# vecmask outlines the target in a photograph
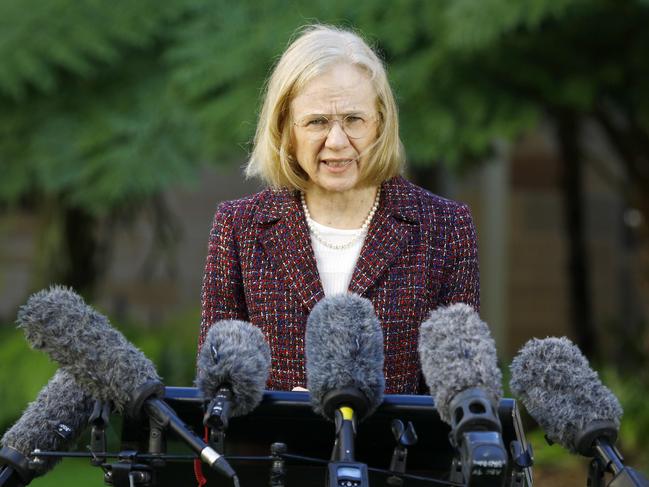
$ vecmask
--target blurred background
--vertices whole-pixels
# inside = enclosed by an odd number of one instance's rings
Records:
[[[649,0],[363,0],[294,1],[150,0],[104,2],[97,0],[0,0],[0,431],[6,430],[54,373],[55,365],[29,348],[14,324],[17,309],[31,293],[55,282],[73,286],[154,360],[168,385],[189,385],[193,382],[202,271],[213,212],[218,202],[258,191],[258,182],[243,179],[241,168],[249,151],[265,78],[298,27],[318,21],[358,29],[385,59],[400,109],[401,132],[408,156],[408,178],[433,192],[469,203],[478,226],[481,274],[482,316],[492,326],[505,372],[514,354],[530,336],[566,335],[578,344],[625,407],[620,446],[630,465],[649,471],[649,335],[648,331],[649,237]],[[586,462],[547,445],[529,424],[537,456],[537,478],[559,485],[585,485]],[[33,485],[102,485],[100,473],[86,464],[67,462]]]

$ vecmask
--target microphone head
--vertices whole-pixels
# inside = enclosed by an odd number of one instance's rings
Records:
[[[561,445],[572,452],[589,456],[593,431],[601,436],[606,436],[614,443],[619,428],[622,411],[619,401],[601,381],[579,349],[569,339],[552,337],[543,339],[530,339],[514,358],[510,367],[511,373],[510,386],[512,390],[521,400],[529,414],[535,419],[545,432],[548,439]]]
[[[352,400],[356,413],[360,420],[372,413],[382,401],[385,384],[383,372],[384,357],[382,329],[370,301],[355,294],[347,294],[326,297],[316,304],[308,317],[305,341],[307,385],[314,410],[332,420],[334,410],[340,405],[331,393],[338,391],[360,391],[361,394],[344,394],[347,400]],[[358,396],[358,401],[352,398]]]
[[[433,397],[440,418],[448,424],[452,423],[451,402],[456,395],[468,389],[482,389],[496,412],[502,393],[502,374],[497,364],[497,356],[495,344],[487,324],[481,320],[477,312],[468,304],[458,303],[443,307],[439,307],[431,312],[428,319],[421,325],[418,346],[423,375]]]
[[[207,400],[213,398],[221,387],[230,386],[233,396],[231,408],[231,416],[240,416],[249,413],[261,402],[270,367],[270,350],[261,330],[248,322],[233,320],[223,320],[213,324],[209,330],[198,357],[196,384]]]
[[[160,379],[152,362],[117,330],[110,325],[107,319],[85,303],[82,298],[70,289],[62,286],[54,286],[49,289],[38,292],[31,296],[25,305],[20,308],[17,319],[18,326],[23,329],[28,342],[34,349],[43,350],[53,360],[65,368],[75,380],[77,384],[96,398],[106,401],[112,401],[118,413],[123,412],[131,400],[138,396],[141,389],[149,384],[158,383]]]
[[[0,446],[12,449],[16,451],[26,458],[36,449],[43,451],[60,451],[67,450],[76,440],[86,427],[93,411],[94,399],[85,393],[76,383],[71,375],[66,370],[58,370],[55,374],[39,393],[35,401],[29,404],[20,418],[3,436],[0,440]],[[30,462],[29,469],[36,476],[42,475],[53,468],[60,459],[53,457],[38,457],[38,462]]]

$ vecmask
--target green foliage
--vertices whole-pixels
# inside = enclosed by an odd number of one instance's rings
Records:
[[[555,19],[561,19],[579,10],[580,7],[592,5],[591,0],[536,0],[524,2],[513,0],[486,0],[478,2],[474,0],[446,0],[443,7],[444,25],[446,29],[444,33],[445,43],[452,49],[464,50],[468,49],[482,51],[489,49],[505,35],[522,29],[536,33],[544,22]]]
[[[135,324],[120,326],[127,338],[139,347],[156,365],[158,372],[167,386],[192,386],[195,376],[195,362],[197,347],[197,341],[200,319],[200,311],[196,309],[190,309],[156,326],[155,331]]]
[[[613,392],[619,399],[624,411],[619,436],[619,445],[622,451],[627,457],[629,464],[636,465],[642,470],[649,473],[649,453],[646,448],[649,435],[649,408],[647,408],[647,397],[649,397],[649,385],[646,381],[634,374],[623,374],[611,367],[602,372],[602,380]]]
[[[586,460],[576,455],[571,454],[559,445],[550,445],[545,438],[543,431],[537,428],[526,433],[527,441],[532,444],[534,455],[534,468],[545,468],[550,467],[556,470],[571,469],[578,465],[583,465],[583,472],[586,472],[588,464]]]
[[[4,432],[11,422],[19,416],[29,402],[33,401],[43,385],[47,383],[56,370],[56,366],[43,354],[30,350],[21,331],[12,327],[0,326],[0,361],[3,365],[0,369],[0,425],[0,431]]]
[[[65,459],[53,469],[53,470],[44,476],[34,479],[29,485],[35,487],[59,487],[64,486],[73,487],[77,486],[90,487],[102,487],[106,485],[103,480],[103,472],[100,468],[92,466],[89,460],[83,459]]]
[[[50,93],[57,89],[66,79],[66,74],[87,79],[95,76],[107,67],[115,64],[125,57],[128,48],[145,48],[153,43],[163,30],[165,25],[180,14],[182,5],[178,2],[157,2],[153,0],[144,0],[136,2],[116,1],[109,4],[95,0],[51,0],[28,4],[17,1],[0,1],[0,58],[4,59],[0,67],[0,91],[17,100],[27,99],[31,88]]]

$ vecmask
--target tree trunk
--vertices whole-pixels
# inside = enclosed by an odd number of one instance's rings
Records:
[[[108,239],[101,237],[99,230],[101,222],[99,218],[84,210],[63,205],[58,198],[51,200],[44,205],[44,230],[41,236],[40,249],[34,284],[37,289],[54,284],[69,286],[89,301],[93,298],[98,283],[106,270]]]
[[[562,111],[556,115],[556,129],[562,163],[562,186],[565,230],[567,238],[568,252],[568,272],[571,322],[577,343],[584,354],[592,360],[598,353],[597,331],[593,321],[590,283],[589,254],[585,236],[582,169],[583,163],[579,142],[580,132],[579,121],[573,112]]]

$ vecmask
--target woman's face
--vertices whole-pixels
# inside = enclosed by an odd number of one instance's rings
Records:
[[[362,69],[350,64],[341,64],[333,66],[322,74],[309,81],[291,102],[293,153],[299,165],[310,178],[311,188],[330,193],[340,193],[358,188],[363,183],[359,179],[360,168],[367,163],[369,148],[377,139],[377,128],[376,93],[368,76]],[[358,121],[361,117],[365,122],[358,131]],[[346,134],[343,124],[351,135]],[[328,124],[327,120],[337,120]]]

